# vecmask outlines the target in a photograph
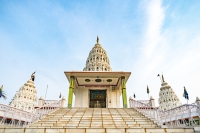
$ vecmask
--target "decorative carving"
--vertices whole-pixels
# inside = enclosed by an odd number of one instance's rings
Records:
[[[181,105],[181,103],[179,99],[171,87],[172,86],[169,86],[167,82],[164,81],[164,77],[162,74],[162,82],[159,94],[159,109],[164,110],[168,110],[170,109]]]
[[[35,77],[35,71],[33,74],[32,72],[31,79],[27,81],[28,82],[24,84],[15,95],[10,103],[10,106],[15,107],[19,109],[21,109],[25,111],[29,111],[29,112],[33,111],[35,106],[36,106],[38,98],[37,100],[37,92],[33,82],[31,81],[34,81]]]
[[[99,38],[97,35],[97,44],[95,44],[95,45],[90,52],[88,57],[86,61],[86,65],[84,69],[82,70],[85,71],[112,71],[111,67],[110,66],[109,58],[107,56],[106,52],[99,43]]]

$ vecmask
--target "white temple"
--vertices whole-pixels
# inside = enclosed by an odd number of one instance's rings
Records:
[[[34,76],[35,72],[34,72],[31,76],[30,80],[26,81],[28,82],[24,84],[15,95],[13,100],[11,101],[10,106],[15,107],[22,110],[31,112],[32,110],[33,112],[35,105],[36,107],[37,101],[37,92],[36,88],[34,84],[35,74]]]
[[[172,86],[169,86],[167,82],[164,81],[164,78],[162,74],[162,82],[159,94],[159,101],[158,99],[159,105],[159,109],[164,110],[168,110],[175,107],[182,105],[178,97],[175,93],[171,87]]]
[[[46,100],[42,97],[39,98],[38,106],[36,106],[37,100],[37,92],[33,82],[35,78],[34,73],[31,75],[31,79],[24,84],[16,94],[11,104],[12,107],[2,105],[0,112],[0,132],[5,133],[101,133],[169,133],[192,133],[200,130],[191,128],[192,125],[199,126],[195,123],[199,121],[199,116],[200,112],[199,107],[195,105],[191,108],[187,106],[181,106],[174,111],[169,110],[165,112],[159,111],[155,107],[154,99],[151,95],[150,100],[134,100],[130,97],[129,101],[130,105],[129,109],[127,105],[126,84],[132,72],[113,72],[110,66],[109,60],[106,54],[106,52],[99,43],[99,38],[97,38],[97,42],[91,51],[87,59],[85,68],[81,71],[66,71],[64,73],[69,82],[68,106],[65,108],[65,100],[64,96],[61,100]],[[165,110],[181,105],[180,101],[168,83],[164,81],[164,77],[162,75],[162,82],[160,90],[160,97],[159,99],[160,109]],[[120,105],[120,97],[122,94],[123,108]],[[75,105],[73,106],[73,95],[75,95]],[[199,97],[196,100],[199,106],[200,101]],[[33,111],[35,106],[37,109],[33,112],[26,112],[29,111]]]

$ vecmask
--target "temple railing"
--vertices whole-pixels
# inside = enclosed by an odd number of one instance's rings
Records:
[[[142,102],[131,99],[129,99],[130,108],[133,108],[137,110],[143,114],[151,118],[156,119],[159,123],[160,121],[158,116],[160,115],[158,114],[159,112],[158,108],[156,108],[149,105],[151,104],[146,104]]]
[[[0,104],[0,115],[1,117],[0,124],[4,126],[10,126],[25,127],[29,124],[34,122],[53,111],[57,109],[58,108],[62,107],[62,100],[60,100],[58,101],[52,102],[49,104],[43,106],[36,109],[32,112],[28,112],[23,110],[21,110],[17,108],[2,104]]]
[[[48,114],[57,109],[58,108],[62,107],[62,100],[57,101],[53,102],[52,102],[36,109],[33,114],[34,114],[32,117],[31,123],[32,122],[34,122],[41,118],[47,114]]]
[[[159,125],[169,127],[191,127],[200,126],[200,107],[199,105],[191,104],[185,104],[168,110],[164,111],[157,108],[151,106],[147,104],[142,103],[142,102],[131,99],[129,99],[130,108],[133,108],[137,110],[146,116],[153,119],[157,121]]]
[[[59,102],[58,105],[54,104],[57,103],[58,100],[44,100],[44,102],[43,106],[45,106],[53,104],[55,105],[53,106],[58,106],[59,108],[60,104]]]
[[[0,121],[1,125],[8,126],[22,126],[26,124],[31,121],[32,115],[32,113],[30,112],[25,111],[18,109],[17,108],[2,104],[0,104],[0,109],[1,123]]]

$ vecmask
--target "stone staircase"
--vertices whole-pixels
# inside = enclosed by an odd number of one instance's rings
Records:
[[[49,128],[53,127],[57,127],[64,128],[62,127],[71,128],[120,128],[132,128],[130,127],[139,128],[157,128],[158,126],[140,114],[136,111],[132,109],[123,109],[109,108],[111,109],[105,108],[101,108],[103,109],[97,108],[75,108],[71,109],[65,108],[63,108],[59,110],[51,114],[50,114],[43,119],[31,125],[30,127],[37,127],[35,128],[42,127]]]
[[[11,133],[155,133],[153,132],[160,133],[185,133],[183,132],[191,133],[195,132],[193,128],[175,128],[162,128],[146,117],[137,111],[131,108],[127,109],[123,108],[61,108],[47,115],[40,120],[37,121],[26,128],[18,129],[17,128],[13,129],[0,129],[0,132]]]

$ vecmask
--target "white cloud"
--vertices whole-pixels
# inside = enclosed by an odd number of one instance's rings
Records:
[[[158,73],[162,73],[163,71],[166,80],[172,87],[180,99],[182,103],[185,103],[185,99],[182,97],[183,91],[183,86],[187,86],[185,87],[188,88],[188,92],[190,96],[190,100],[189,103],[194,103],[196,96],[200,96],[200,91],[198,88],[198,79],[200,79],[200,72],[198,68],[200,67],[200,52],[199,54],[200,47],[199,43],[200,41],[199,34],[198,30],[188,28],[193,25],[188,25],[188,27],[183,26],[175,23],[179,22],[181,17],[173,17],[172,25],[166,26],[162,26],[165,22],[165,14],[166,10],[169,10],[170,6],[166,7],[162,6],[162,0],[154,1],[147,2],[143,5],[147,15],[146,26],[144,30],[144,41],[142,44],[140,55],[135,64],[133,64],[132,75],[129,81],[133,79],[133,83],[128,83],[128,87],[131,89],[128,94],[136,93],[138,99],[147,99],[146,88],[148,84],[150,89],[150,93],[154,98],[158,107],[158,102],[160,83],[159,78],[156,77]],[[176,13],[177,16],[181,14]],[[168,22],[170,21],[166,20]]]
[[[146,33],[145,34],[145,52],[147,57],[151,57],[151,56],[153,53],[156,46],[160,44],[161,40],[161,31],[164,19],[164,8],[162,6],[162,0],[152,0],[148,2],[147,2],[146,6],[147,22],[147,26],[145,30]]]
[[[164,52],[166,45],[165,38],[161,35],[163,22],[164,21],[165,11],[163,7],[162,6],[162,2],[163,1],[159,0],[152,1],[154,0],[143,3],[142,7],[145,11],[146,16],[145,27],[143,33],[143,40],[141,50],[139,54],[140,55],[136,63],[134,65],[133,63],[132,75],[130,79],[134,81],[132,83],[128,83],[129,88],[134,88],[134,90],[136,94],[138,99],[148,99],[148,97],[146,93],[146,87],[148,84],[153,95],[153,97],[158,98],[154,96],[159,94],[156,94],[155,84],[156,82],[158,87],[160,83],[156,76],[160,71],[158,67],[162,63],[165,56],[165,50]],[[134,92],[131,92],[132,90],[128,90],[129,92],[128,94],[132,94]],[[155,71],[158,70],[157,72]]]

